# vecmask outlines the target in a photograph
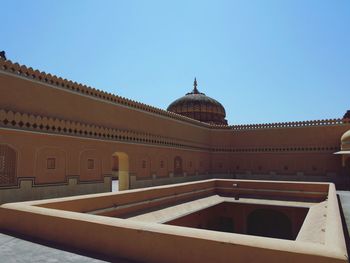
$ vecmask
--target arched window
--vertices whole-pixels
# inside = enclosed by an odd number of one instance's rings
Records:
[[[9,185],[13,185],[17,183],[16,179],[16,164],[17,160],[16,151],[12,148],[6,145],[0,145],[0,185],[3,186]]]

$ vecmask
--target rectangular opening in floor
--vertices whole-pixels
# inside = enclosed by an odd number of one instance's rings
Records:
[[[203,229],[225,232],[260,236],[292,240],[295,240],[307,214],[309,209],[304,207],[286,206],[252,204],[242,203],[224,202],[205,209],[174,219],[165,223],[165,224]]]

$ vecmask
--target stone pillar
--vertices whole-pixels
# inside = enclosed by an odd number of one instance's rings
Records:
[[[124,190],[128,190],[130,187],[129,172],[127,171],[119,171],[119,189],[120,191]]]

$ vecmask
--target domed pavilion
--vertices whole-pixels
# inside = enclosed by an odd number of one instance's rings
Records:
[[[195,77],[193,86],[193,90],[182,97],[178,99],[173,102],[168,106],[167,110],[196,120],[212,124],[221,125],[227,125],[226,114],[225,110],[221,103],[214,99],[205,95],[205,94],[200,92],[197,88],[197,82]]]

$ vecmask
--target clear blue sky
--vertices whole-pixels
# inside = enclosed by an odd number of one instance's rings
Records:
[[[199,90],[221,102],[226,109],[229,124],[267,123],[341,117],[350,107],[350,0],[282,0],[174,1],[112,1],[62,0],[28,1],[2,0],[1,5],[0,50],[6,50],[7,59],[69,79],[164,109],[174,100],[192,89],[193,77],[197,77]]]

